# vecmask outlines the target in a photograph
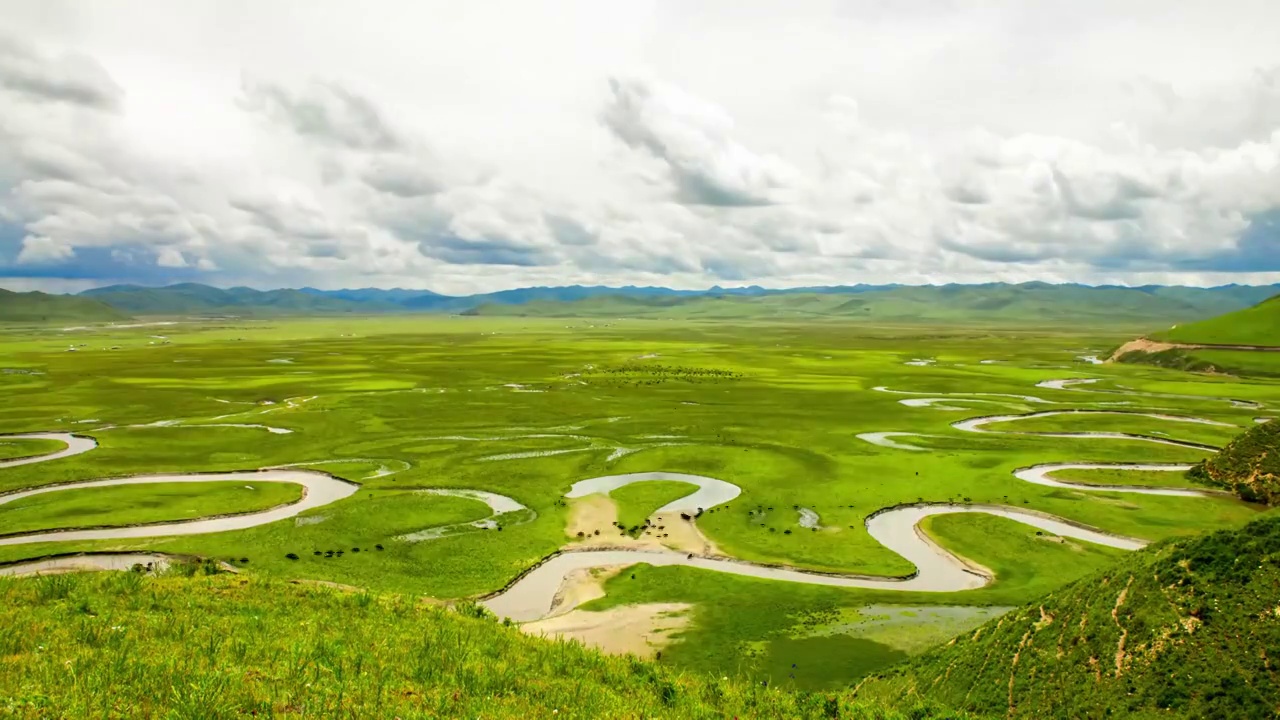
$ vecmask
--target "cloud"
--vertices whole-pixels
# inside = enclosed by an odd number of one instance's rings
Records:
[[[321,143],[358,150],[394,150],[402,148],[403,140],[384,120],[377,108],[367,99],[331,82],[314,81],[299,91],[293,91],[281,85],[244,78],[240,106],[306,138]]]
[[[406,157],[377,158],[361,178],[365,183],[378,191],[404,198],[413,198],[433,195],[445,189],[445,181],[429,172],[422,161]]]
[[[1136,26],[1121,24],[1112,5],[1086,0],[1077,14],[1010,3],[938,8],[778,5],[731,12],[712,6],[615,19],[612,12],[524,13],[507,28],[469,6],[446,16],[407,2],[394,17],[360,14],[363,33],[350,33],[356,11],[285,13],[267,3],[238,19],[235,50],[217,42],[229,22],[210,6],[67,4],[59,14],[13,7],[5,21],[24,41],[0,40],[0,275],[54,282],[200,280],[226,285],[407,286],[462,293],[520,285],[653,284],[693,287],[722,283],[780,285],[1017,280],[1208,282],[1280,280],[1275,216],[1280,204],[1280,72],[1270,29],[1280,20],[1280,5],[1240,10],[1228,24],[1206,6],[1168,4]],[[129,43],[143,18],[167,43]],[[1184,49],[1192,39],[1207,51],[1189,60]]]
[[[545,214],[544,219],[553,236],[560,244],[570,246],[586,246],[594,244],[598,238],[579,221],[571,217],[553,214]]]
[[[797,181],[797,172],[777,157],[755,154],[731,138],[733,123],[722,110],[670,87],[638,79],[614,78],[608,81],[612,96],[601,114],[601,120],[610,132],[629,147],[646,152],[664,164],[674,184],[676,199],[687,204],[733,207],[767,205],[778,201],[779,196]]]
[[[1280,206],[1251,215],[1248,224],[1233,246],[1207,256],[1175,259],[1171,265],[1180,270],[1226,272],[1280,272]]]
[[[80,54],[68,53],[54,56],[40,53],[36,48],[11,36],[0,34],[0,87],[40,102],[62,102],[105,111],[118,110],[124,94],[122,89],[96,61]]]
[[[57,242],[51,238],[43,236],[28,236],[22,240],[22,248],[16,259],[19,264],[49,264],[63,261],[72,258],[75,254],[72,248]]]
[[[452,264],[467,265],[505,265],[523,267],[535,267],[556,264],[555,258],[542,248],[526,245],[508,238],[463,238],[451,235],[441,235],[419,244],[421,254]]]

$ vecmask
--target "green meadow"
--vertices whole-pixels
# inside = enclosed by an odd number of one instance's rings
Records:
[[[9,439],[0,442],[0,460],[18,459],[42,455],[54,452],[63,448],[64,444],[56,440],[34,439]]]
[[[1260,509],[1232,499],[1169,497],[1043,487],[1014,478],[1017,468],[1055,462],[1194,463],[1208,452],[1132,439],[1062,438],[1015,433],[1107,431],[1220,446],[1267,411],[1241,407],[1229,399],[1280,405],[1280,379],[1196,375],[1147,365],[1086,365],[1079,356],[1104,354],[1140,329],[880,325],[847,321],[381,316],[377,317],[192,321],[140,327],[14,328],[0,333],[0,432],[65,431],[95,437],[98,449],[55,461],[0,469],[0,493],[56,483],[138,474],[246,470],[283,466],[327,472],[361,485],[350,498],[247,530],[179,537],[0,545],[0,563],[78,551],[143,550],[231,560],[254,581],[323,580],[383,592],[456,601],[492,593],[568,542],[566,492],[576,480],[629,472],[670,471],[717,477],[742,487],[741,497],[696,521],[701,532],[729,557],[828,572],[904,577],[915,568],[867,534],[865,518],[879,509],[917,501],[998,504],[1047,513],[1117,534],[1153,541],[1244,524]],[[1020,604],[1112,562],[1121,551],[1041,534],[1017,522],[976,514],[931,517],[922,528],[939,544],[996,573],[994,584],[961,593],[910,593],[801,586],[682,568],[638,567],[611,580],[594,610],[640,602],[691,602],[693,619],[660,660],[691,671],[741,674],[814,689],[834,687],[963,630],[956,616]],[[0,536],[45,529],[152,523],[252,511],[296,500],[296,485],[213,483],[58,491],[0,506]],[[478,489],[511,497],[534,512],[493,530],[473,528],[417,543],[400,539],[419,530],[482,520],[492,512],[480,501],[419,492],[437,488]],[[644,482],[611,493],[627,528],[690,488]],[[870,607],[933,608],[910,633],[846,619]],[[1068,415],[1003,422],[971,434],[951,425],[966,418],[1054,410],[1126,410],[1126,415]],[[1193,484],[1179,475],[1077,470],[1059,477],[1103,484]],[[0,459],[46,453],[49,443],[0,439]],[[895,439],[915,450],[879,446],[856,436],[875,432],[920,433]],[[1192,416],[1230,425],[1176,422],[1131,413]],[[1090,377],[1096,384],[1055,389],[1037,382]],[[801,507],[818,514],[818,528],[801,527]],[[944,399],[928,407],[902,400]]]
[[[15,500],[4,504],[4,534],[17,534],[33,531],[143,524],[251,512],[297,502],[303,495],[299,485],[280,483],[259,483],[235,484],[224,482],[203,483],[172,483],[86,488],[41,494]]]

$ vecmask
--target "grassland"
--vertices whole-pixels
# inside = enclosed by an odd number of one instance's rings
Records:
[[[1186,487],[1193,488],[1203,484],[1199,479],[1193,477],[1187,472],[1119,470],[1113,469],[1067,469],[1057,471],[1050,474],[1052,478],[1069,482],[1099,485],[1126,485],[1160,487]]]
[[[166,471],[229,471],[297,464],[362,483],[352,497],[289,520],[240,531],[201,536],[0,546],[0,562],[81,550],[133,549],[234,559],[256,580],[321,579],[388,593],[455,599],[490,593],[566,543],[564,494],[575,481],[600,475],[660,470],[706,475],[737,483],[744,492],[727,510],[703,515],[697,525],[724,553],[743,559],[847,573],[905,575],[914,568],[866,534],[865,516],[887,506],[923,500],[1007,504],[1049,513],[1121,534],[1154,540],[1243,524],[1259,509],[1234,500],[1143,496],[1047,488],[1013,478],[1016,468],[1048,462],[1197,462],[1205,452],[1148,443],[960,432],[949,423],[975,415],[1059,408],[1148,409],[1247,425],[1260,411],[1232,406],[1224,397],[1280,405],[1280,381],[1200,376],[1143,366],[1088,366],[1075,360],[1131,338],[1133,327],[1096,332],[794,322],[418,317],[214,321],[131,328],[11,330],[0,335],[0,412],[0,431],[74,430],[97,438],[98,450],[48,463],[0,470],[0,492],[58,482]],[[791,657],[798,687],[827,687],[868,650],[864,644],[815,639],[812,654],[801,653],[805,613],[817,605],[840,615],[871,605],[992,606],[1019,604],[1096,566],[1109,554],[1028,538],[1024,529],[969,515],[935,519],[929,529],[941,543],[997,571],[1001,579],[986,589],[944,596],[795,587],[680,568],[643,568],[610,582],[604,603],[693,602],[695,621],[661,661],[696,670],[776,676],[777,664]],[[480,520],[491,511],[478,501],[416,492],[428,488],[478,488],[511,497],[537,513],[531,521],[410,544],[398,538],[421,529]],[[878,447],[855,436],[877,430],[922,433],[909,441],[925,453]],[[668,496],[639,484],[618,502],[627,513],[646,513]],[[910,407],[880,388],[943,397],[960,410]],[[1179,438],[1219,445],[1224,435],[1214,426],[1172,423]],[[1096,418],[1112,429],[1131,432],[1167,431],[1149,418]],[[1035,388],[1043,380],[1085,376],[1101,381],[1084,389]],[[986,396],[961,400],[946,393],[1033,394],[1053,404]],[[801,528],[798,507],[817,511],[822,529]],[[284,435],[230,424],[265,425],[293,431]],[[936,361],[927,368],[904,364],[922,356]],[[1075,429],[1098,429],[1081,416]],[[0,528],[13,517],[0,505]],[[875,640],[897,652],[918,652]]]
[[[298,485],[279,483],[232,484],[224,482],[203,483],[170,483],[92,488],[41,494],[15,500],[3,505],[3,534],[15,534],[45,530],[133,525],[190,519],[255,511],[295,502],[302,497],[302,488]]]
[[[396,595],[384,596],[232,576],[147,578],[135,573],[0,582],[0,619],[7,630],[0,638],[0,713],[13,718],[66,717],[212,719],[253,716],[562,718],[721,717],[802,718],[833,717],[893,719],[906,716],[834,697],[789,693],[755,684],[679,672],[630,659],[604,656],[576,645],[537,640],[467,612],[452,612]],[[925,706],[910,713],[912,718],[939,717]]]
[[[635,527],[640,525],[659,508],[675,500],[688,495],[696,490],[696,486],[684,482],[668,481],[652,481],[622,487],[610,493],[618,508],[618,522],[625,528]]]
[[[921,696],[983,714],[1065,718],[1116,716],[1131,717],[1261,718],[1274,716],[1280,697],[1272,656],[1280,635],[1275,609],[1276,587],[1280,580],[1280,516],[1271,513],[1241,529],[1220,532],[1134,554],[926,654],[860,686],[857,697],[891,704],[909,704]]]
[[[42,324],[52,322],[104,322],[128,319],[128,314],[91,298],[47,294],[39,292],[13,292],[0,288],[0,323]]]
[[[482,304],[466,312],[481,315],[609,319],[646,317],[660,319],[753,321],[763,319],[794,323],[821,320],[910,324],[960,322],[970,326],[1018,323],[1033,327],[1048,321],[1104,327],[1138,323],[1147,326],[1198,320],[1239,309],[1261,299],[1262,288],[1225,289],[1088,287],[1076,285],[1053,285],[1033,282],[1016,285],[1003,284],[928,286],[890,286],[833,292],[829,289],[766,295],[716,293],[688,296],[656,295],[616,295],[571,299],[538,299],[519,304],[496,302]]]
[[[13,439],[0,441],[0,460],[23,458],[48,454],[62,449],[64,445],[60,442],[54,440],[36,439]]]
[[[1234,418],[1249,425],[1210,425],[1139,416],[1111,415],[1087,415],[1081,414],[1032,418],[987,425],[985,429],[1003,431],[1055,433],[1068,432],[1111,432],[1133,434],[1162,439],[1182,440],[1221,447],[1252,425],[1252,419]]]
[[[1156,334],[1154,338],[1171,342],[1204,344],[1280,346],[1280,295],[1249,308],[1193,323],[1183,324]]]
[[[1255,427],[1235,439],[1218,453],[1195,466],[1189,474],[1203,483],[1212,485],[1228,490],[1245,499],[1273,506],[1280,505],[1280,422],[1272,421]]]

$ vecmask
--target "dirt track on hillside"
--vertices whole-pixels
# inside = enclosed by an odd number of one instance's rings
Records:
[[[1226,350],[1272,352],[1280,352],[1280,346],[1237,345],[1221,344],[1176,343],[1157,341],[1146,338],[1139,338],[1121,345],[1105,362],[1115,362],[1121,357],[1132,352],[1157,353],[1172,349],[1209,350]]]

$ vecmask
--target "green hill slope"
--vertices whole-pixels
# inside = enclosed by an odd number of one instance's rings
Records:
[[[135,315],[262,314],[312,314],[422,312],[571,317],[660,317],[726,319],[868,318],[892,322],[982,320],[994,323],[1082,322],[1147,326],[1191,322],[1247,307],[1280,291],[1280,286],[1226,286],[1211,288],[1164,286],[1125,287],[1043,283],[922,286],[866,285],[781,289],[752,287],[680,290],[658,287],[561,286],[520,288],[458,297],[405,289],[374,289],[320,290],[312,288],[261,291],[242,287],[222,289],[192,282],[158,288],[122,285],[91,289],[81,294]]]
[[[573,301],[538,301],[520,305],[486,304],[472,310],[470,314],[593,318],[642,317],[681,319],[863,319],[890,322],[966,321],[1035,324],[1057,322],[1076,327],[1087,323],[1096,325],[1143,324],[1197,320],[1241,307],[1238,293],[1190,288],[1128,288],[1028,283],[1019,285],[1002,284],[886,287],[853,292],[813,292],[764,295],[632,296],[595,297]]]
[[[1280,703],[1280,516],[1272,513],[1238,530],[1220,532],[1135,553],[1112,569],[1085,578],[863,684],[855,693],[858,698],[902,707],[922,697],[978,713],[1036,718],[1155,717],[1274,718]]]
[[[187,283],[158,288],[151,288],[127,285],[112,286],[85,291],[78,297],[91,298],[123,311],[137,315],[262,314],[321,314],[390,312],[404,309],[391,303],[345,299],[299,290],[288,289],[264,291],[241,287],[224,289],[193,283]]]
[[[54,295],[38,292],[18,293],[0,289],[0,323],[88,322],[104,322],[128,319],[127,314],[94,299],[70,296]]]
[[[319,586],[287,584],[234,575],[146,577],[135,573],[98,573],[0,582],[0,715],[7,717],[229,718],[286,716],[372,718],[726,718],[898,718],[906,715],[823,695],[796,694],[715,677],[682,674],[635,658],[605,656],[581,646],[534,638],[471,612],[453,612],[409,598],[351,593]],[[918,709],[911,718],[940,717]]]
[[[1273,421],[1256,426],[1233,440],[1213,456],[1203,461],[1192,470],[1192,474],[1208,484],[1219,486],[1232,491],[1247,501],[1264,503],[1270,505],[1280,505],[1280,421]]]
[[[1230,345],[1280,346],[1280,294],[1249,308],[1198,322],[1178,326],[1166,331],[1152,335],[1153,339],[1176,343]]]

